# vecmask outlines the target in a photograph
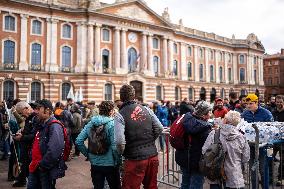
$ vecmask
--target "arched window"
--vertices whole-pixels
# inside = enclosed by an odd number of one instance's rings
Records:
[[[192,49],[189,45],[188,50],[188,56],[192,56]]]
[[[137,52],[133,47],[129,49],[128,52],[128,71],[131,72],[135,72],[137,68]]]
[[[158,76],[159,70],[159,59],[156,55],[155,57],[154,55],[153,60],[154,72],[155,76]]]
[[[174,76],[177,76],[178,74],[178,62],[175,60],[174,59],[173,66],[173,72]]]
[[[154,39],[153,37],[153,49],[159,49],[159,39],[155,37]]]
[[[36,101],[41,99],[41,83],[39,82],[32,82],[31,85],[31,101]]]
[[[110,30],[105,28],[104,27],[102,34],[103,32],[103,41],[108,41],[106,42],[110,41]]]
[[[214,81],[214,69],[213,65],[210,65],[210,81]]]
[[[103,72],[105,73],[109,73],[109,69],[108,71],[109,67],[109,50],[105,49],[102,51],[102,60]]]
[[[42,23],[38,20],[33,20],[32,23],[32,34],[34,34],[41,35],[42,33]]]
[[[199,54],[200,58],[203,58],[203,49],[201,47],[199,50]]]
[[[113,85],[109,83],[105,84],[105,100],[110,101],[114,100],[113,99]]]
[[[6,40],[4,43],[4,64],[14,64],[15,62],[15,42],[14,42],[10,40]]]
[[[41,65],[41,45],[37,43],[33,43],[32,45],[31,60],[31,65]]]
[[[69,83],[63,83],[62,85],[61,98],[63,101],[67,100],[67,96],[71,88],[71,84]]]
[[[239,62],[240,64],[244,64],[244,55],[240,55],[239,58]]]
[[[203,64],[200,64],[199,67],[199,73],[200,81],[204,80],[203,79]]]
[[[240,68],[240,80],[241,82],[245,82],[245,69],[244,68]]]
[[[11,31],[15,31],[16,29],[15,17],[8,15],[6,16],[5,17],[5,30]]]
[[[200,99],[202,100],[206,100],[206,90],[203,86],[200,91]]]
[[[221,83],[223,80],[223,68],[221,67],[219,67],[219,76]]]
[[[162,86],[156,86],[156,100],[162,100]]]
[[[192,64],[190,61],[187,65],[187,68],[188,78],[191,78],[192,76]]]
[[[65,47],[62,47],[62,67],[65,68],[71,68],[71,48],[67,46],[63,46]]]
[[[223,100],[225,97],[225,89],[223,87],[220,92],[220,95]]]
[[[173,46],[174,50],[174,53],[177,54],[178,52],[178,47],[176,43],[175,42]]]
[[[210,102],[213,102],[215,100],[216,96],[217,92],[216,94],[216,89],[214,88],[212,88],[210,94]]]
[[[175,87],[175,100],[180,100],[181,99],[180,92],[181,94],[181,90],[180,87]]]
[[[192,87],[188,89],[188,99],[190,100],[194,100],[194,89]]]
[[[67,38],[70,39],[71,37],[71,26],[68,24],[64,24],[62,29],[63,33],[62,31],[62,36],[63,38]]]
[[[230,68],[228,68],[228,80],[231,81],[232,81],[232,69]]]
[[[15,99],[15,84],[14,82],[10,80],[6,80],[5,82],[4,80],[3,89],[3,100],[7,101],[10,97],[10,99]]]

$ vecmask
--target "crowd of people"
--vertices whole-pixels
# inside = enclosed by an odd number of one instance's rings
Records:
[[[78,157],[81,153],[91,164],[91,176],[94,189],[103,189],[106,181],[111,189],[139,189],[142,183],[146,189],[157,189],[157,175],[159,167],[159,151],[165,151],[165,135],[161,132],[167,131],[174,122],[182,117],[182,126],[185,132],[184,138],[188,148],[175,150],[175,161],[180,166],[182,173],[181,189],[202,189],[206,177],[200,170],[199,163],[201,159],[215,141],[217,132],[222,147],[226,153],[224,168],[225,180],[210,181],[210,189],[216,189],[224,187],[229,189],[245,187],[243,172],[244,165],[248,162],[251,168],[254,162],[254,146],[248,144],[245,137],[236,127],[240,122],[242,118],[248,122],[268,122],[275,121],[284,122],[284,95],[279,95],[271,98],[268,104],[263,103],[256,94],[252,94],[237,96],[236,92],[231,92],[228,99],[217,98],[211,104],[202,100],[195,102],[186,98],[182,102],[156,101],[149,104],[144,103],[142,98],[136,98],[134,88],[130,85],[123,85],[120,90],[120,100],[113,101],[103,101],[97,106],[95,101],[91,101],[86,104],[68,99],[66,105],[58,101],[54,106],[47,98],[32,103],[28,103],[19,99],[3,102],[0,106],[1,147],[2,155],[1,160],[9,160],[8,181],[13,181],[12,186],[17,187],[27,186],[28,189],[54,189],[58,178],[64,177],[67,169],[66,162]],[[253,170],[251,180],[254,189],[256,181],[254,180],[255,170]],[[282,168],[279,167],[278,180],[282,180]],[[279,150],[280,160],[284,163],[283,152]],[[259,161],[262,166],[265,157],[260,156]],[[263,177],[263,167],[260,165],[260,172]],[[157,138],[160,145],[156,147]],[[277,145],[275,151],[277,154]]]

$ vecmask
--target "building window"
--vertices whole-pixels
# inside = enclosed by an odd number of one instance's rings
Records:
[[[173,46],[174,50],[174,53],[177,54],[178,52],[178,47],[176,43],[175,42]]]
[[[32,23],[32,34],[41,35],[42,33],[42,23],[38,20],[33,20]]]
[[[180,87],[175,87],[175,100],[180,100],[181,99],[180,96]]]
[[[223,68],[221,67],[219,67],[219,74],[220,80],[222,83],[223,79]]]
[[[223,58],[222,57],[222,52],[219,52],[219,62],[221,62]]]
[[[137,52],[135,48],[131,47],[128,51],[128,70],[131,74],[131,72],[135,72],[137,69],[137,61],[139,57],[137,54]]]
[[[200,64],[199,69],[199,76],[201,82],[203,79],[203,64]]]
[[[272,74],[272,68],[268,68],[268,73],[271,74]]]
[[[36,101],[41,99],[41,83],[39,82],[32,82],[31,85],[31,101]]]
[[[188,56],[192,56],[192,49],[189,45],[188,49],[187,53],[188,51]]]
[[[247,90],[243,89],[241,91],[241,95],[247,95],[248,94]]]
[[[162,86],[156,86],[156,100],[162,100]]]
[[[5,82],[4,80],[3,89],[3,100],[7,101],[10,97],[10,99],[15,99],[15,84],[14,82],[10,80],[6,80]]]
[[[230,64],[231,60],[231,56],[232,55],[228,54],[228,61]]]
[[[159,70],[159,58],[156,56],[154,56],[153,58],[153,62],[154,66],[153,64],[154,70],[155,77],[156,76],[158,76]]]
[[[194,89],[192,87],[188,89],[188,99],[190,100],[194,100],[194,95],[193,97],[194,93]]]
[[[223,100],[225,97],[225,89],[223,87],[220,92],[220,95]]]
[[[32,48],[31,61],[31,65],[41,65],[41,45],[37,43],[33,43],[35,44],[32,44]]]
[[[71,88],[71,84],[69,83],[63,83],[62,86],[62,91],[61,98],[63,101],[67,100],[67,96]]]
[[[16,21],[15,17],[8,15],[9,16],[5,16],[5,30],[10,31],[16,31],[16,26],[15,19]]]
[[[104,49],[102,52],[102,60],[103,72],[105,73],[109,73],[109,50]]]
[[[190,61],[187,65],[187,68],[188,78],[191,78],[192,76],[192,64]]]
[[[63,27],[62,31],[63,29],[62,37],[64,38],[71,39],[71,26],[69,24],[65,24],[64,23]]]
[[[229,81],[232,81],[232,69],[230,68],[228,68],[228,77]]]
[[[257,62],[257,57],[254,57],[254,64],[258,63]]]
[[[173,72],[174,76],[177,76],[178,74],[178,62],[175,60],[174,59],[173,66]]]
[[[210,60],[213,60],[214,58],[214,54],[213,50],[210,50],[209,52],[209,56]]]
[[[240,68],[240,80],[241,82],[245,82],[245,69],[244,68]]]
[[[71,48],[67,46],[63,46],[65,47],[62,47],[62,67],[65,68],[71,68]]]
[[[239,58],[239,62],[240,64],[244,64],[244,55],[240,55]]]
[[[109,42],[110,40],[110,30],[105,28],[104,27],[102,34],[103,32],[103,41]]]
[[[113,85],[108,83],[109,84],[105,84],[105,100],[110,101],[114,100],[113,99],[112,97],[113,95],[113,91],[112,93],[113,89]]]
[[[203,49],[201,47],[199,50],[199,57],[202,58],[203,58]]]
[[[257,79],[257,70],[254,70],[254,80],[256,83]]]
[[[214,81],[214,69],[213,65],[210,65],[210,80],[211,82]]]
[[[5,42],[4,40],[4,64],[14,64],[15,62],[15,42],[14,42],[10,40],[6,40]]]
[[[153,49],[159,49],[159,42],[158,38],[153,38]]]
[[[268,85],[272,85],[272,78],[270,76],[268,79]]]
[[[279,78],[277,77],[275,77],[275,85],[279,85]]]

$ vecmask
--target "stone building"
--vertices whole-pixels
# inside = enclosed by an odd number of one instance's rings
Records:
[[[65,100],[70,89],[76,91],[82,89],[84,96],[84,100],[113,100],[119,97],[119,88],[127,82],[135,87],[137,95],[143,97],[146,102],[160,99],[171,100],[179,100],[186,97],[195,100],[201,99],[212,100],[216,96],[227,97],[230,91],[235,91],[244,94],[254,92],[264,93],[263,72],[263,60],[264,48],[257,36],[250,33],[246,39],[228,38],[184,26],[181,19],[177,25],[171,22],[168,8],[165,9],[161,16],[154,12],[143,0],[117,0],[112,4],[102,3],[98,0],[0,0],[0,7],[0,58],[1,62],[0,77],[1,100],[9,97],[34,100],[41,98],[47,98],[53,101]]]
[[[270,96],[275,96],[279,94],[284,94],[284,49],[281,49],[281,52],[276,54],[264,56],[264,74],[265,92],[265,96],[267,100]]]

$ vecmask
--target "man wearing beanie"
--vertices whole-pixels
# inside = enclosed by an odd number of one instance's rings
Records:
[[[191,114],[190,112],[186,113],[183,119],[183,123],[182,124],[184,128],[187,135],[191,137],[190,148],[183,150],[176,150],[176,163],[181,167],[182,173],[182,178],[181,189],[203,189],[204,177],[199,171],[199,163],[202,153],[202,147],[207,138],[207,137],[211,130],[212,126],[211,124],[207,122],[210,117],[211,108],[210,104],[204,101],[199,101],[196,106],[194,112]]]

